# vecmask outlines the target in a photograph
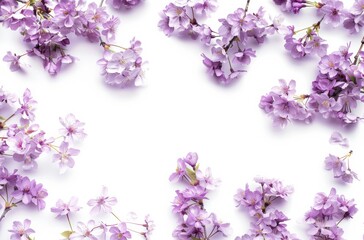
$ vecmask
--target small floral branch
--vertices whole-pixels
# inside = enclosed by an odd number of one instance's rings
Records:
[[[193,39],[198,39],[205,45],[209,47],[212,57],[208,57],[206,54],[202,54],[203,62],[209,74],[220,83],[227,84],[238,78],[242,72],[246,72],[246,67],[251,63],[251,58],[255,57],[255,50],[252,49],[251,41],[261,44],[266,40],[267,36],[279,31],[282,29],[282,17],[277,17],[272,21],[268,21],[265,17],[265,11],[261,6],[256,13],[248,13],[250,0],[246,1],[245,8],[239,8],[225,18],[219,20],[221,24],[217,31],[212,30],[208,25],[199,23],[201,20],[207,17],[216,10],[216,0],[204,0],[202,1],[190,1],[171,3],[167,5],[161,14],[162,18],[158,25],[165,35],[170,36],[174,34],[178,35],[189,36]]]
[[[179,224],[173,232],[173,237],[177,239],[206,240],[211,240],[218,236],[227,237],[228,223],[224,223],[218,220],[216,214],[207,212],[204,206],[204,201],[207,200],[207,196],[208,192],[216,187],[219,182],[219,180],[213,178],[209,167],[204,174],[200,169],[199,171],[198,157],[196,153],[188,153],[186,157],[178,159],[176,171],[170,176],[169,180],[173,182],[180,182],[185,184],[186,188],[183,190],[176,190],[176,196],[172,204],[174,213],[178,216]]]
[[[51,211],[56,214],[56,217],[61,219],[66,217],[70,229],[62,232],[61,235],[67,239],[72,240],[88,238],[93,239],[131,239],[133,234],[136,234],[144,239],[150,239],[150,236],[154,228],[154,222],[149,218],[149,214],[145,217],[142,223],[133,221],[123,221],[112,211],[112,207],[117,204],[117,198],[108,196],[108,189],[103,186],[101,195],[94,199],[90,199],[87,203],[88,206],[92,207],[90,213],[95,218],[85,222],[79,221],[74,229],[73,227],[70,218],[71,213],[73,215],[81,209],[78,205],[78,200],[76,197],[72,197],[67,203],[60,199],[57,201],[56,206],[51,208]],[[115,218],[118,222],[107,223],[100,219],[100,214],[109,214]]]
[[[86,8],[81,0],[63,1],[28,1],[24,2],[12,0],[0,1],[0,17],[5,27],[21,32],[24,41],[30,48],[23,54],[19,55],[9,51],[3,59],[6,62],[10,62],[10,71],[16,71],[23,70],[23,66],[20,62],[20,59],[25,56],[35,56],[40,58],[46,71],[51,75],[57,75],[64,66],[75,62],[75,58],[71,55],[67,53],[67,47],[71,44],[70,37],[72,35],[84,38],[90,42],[97,44],[102,37],[110,44],[114,41],[117,28],[120,22],[119,18],[109,15],[106,11],[105,7],[99,6],[94,2],[89,3]],[[104,54],[101,65],[103,71],[102,75],[106,76],[105,83],[118,87],[123,87],[134,85],[136,81],[140,79],[143,71],[141,70],[142,64],[140,42],[133,39],[131,42],[131,47],[116,51],[112,51],[103,44]],[[129,9],[134,7],[140,3],[140,0],[123,0],[119,1],[107,0],[106,3],[116,9]],[[110,64],[104,67],[105,62]]]
[[[290,186],[284,186],[281,181],[273,179],[256,178],[254,181],[260,185],[256,188],[252,190],[247,183],[245,189],[238,189],[237,193],[234,198],[238,205],[249,211],[249,214],[252,219],[250,233],[236,238],[236,240],[253,239],[284,239],[299,240],[296,236],[290,233],[286,227],[285,222],[289,220],[287,216],[282,212],[274,208],[272,205],[275,201],[282,199],[286,200],[289,195],[293,193],[293,188]]]

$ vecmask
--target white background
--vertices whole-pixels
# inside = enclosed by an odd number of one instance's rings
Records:
[[[37,121],[49,136],[56,136],[60,125],[57,118],[71,112],[86,125],[87,138],[77,146],[82,150],[77,158],[75,168],[60,176],[50,156],[44,155],[39,162],[38,170],[27,174],[43,183],[49,192],[46,209],[40,212],[23,207],[13,210],[0,225],[0,239],[9,239],[12,221],[30,218],[36,233],[36,239],[61,239],[59,233],[69,229],[65,219],[56,219],[49,209],[60,198],[66,201],[72,196],[77,196],[83,208],[79,214],[71,217],[75,225],[77,220],[86,221],[90,218],[86,204],[89,199],[98,196],[102,185],[108,186],[110,195],[117,197],[119,202],[114,211],[124,220],[128,212],[133,211],[139,215],[150,214],[156,226],[151,239],[157,240],[172,239],[172,232],[177,223],[175,217],[171,212],[171,206],[177,186],[168,181],[169,175],[175,170],[176,160],[191,151],[198,152],[202,169],[211,167],[213,175],[222,180],[220,187],[210,194],[206,206],[207,210],[215,212],[222,220],[231,223],[232,231],[229,240],[248,232],[249,219],[246,213],[236,208],[233,197],[238,188],[243,188],[247,182],[252,185],[255,176],[281,179],[285,184],[294,186],[295,192],[280,209],[292,220],[288,222],[289,229],[302,239],[306,239],[304,213],[310,209],[317,191],[328,194],[332,186],[348,198],[355,198],[359,211],[354,219],[342,223],[346,239],[363,239],[364,209],[363,181],[356,181],[352,184],[343,184],[333,179],[332,174],[324,169],[324,159],[330,153],[343,156],[350,150],[330,145],[328,141],[332,131],[339,130],[350,142],[350,147],[354,152],[350,163],[352,169],[358,173],[360,179],[364,179],[363,156],[364,156],[362,123],[350,128],[343,128],[318,118],[310,125],[293,123],[283,130],[273,128],[271,120],[258,107],[260,97],[277,84],[279,78],[297,80],[297,93],[309,93],[311,82],[317,72],[316,66],[319,58],[313,57],[300,61],[293,61],[284,49],[282,36],[271,36],[266,43],[257,48],[257,56],[240,79],[229,86],[220,86],[206,74],[200,54],[207,51],[200,43],[175,37],[168,38],[158,29],[159,13],[169,1],[146,1],[131,12],[112,12],[122,20],[117,35],[118,43],[128,45],[129,40],[134,37],[142,41],[143,57],[149,63],[145,76],[146,86],[129,89],[114,89],[104,84],[96,61],[102,56],[102,47],[82,40],[73,40],[68,51],[80,60],[65,69],[57,77],[50,77],[43,69],[37,58],[25,59],[31,66],[26,68],[24,73],[12,73],[5,62],[0,63],[0,84],[7,90],[20,96],[27,87],[38,102],[36,113]],[[351,41],[352,51],[357,51],[361,36],[352,36],[342,29],[322,27],[322,36],[328,40],[330,52]],[[4,56],[9,49],[21,55],[25,49],[20,36],[8,29],[0,28],[0,56]],[[217,19],[224,17],[238,7],[244,7],[245,1],[220,1],[218,10],[208,22],[217,27]],[[306,27],[320,20],[311,9],[306,9],[301,16],[286,16],[287,23],[296,24],[298,28]],[[279,11],[272,1],[253,1],[249,11],[256,11],[262,2],[269,13],[274,17]]]

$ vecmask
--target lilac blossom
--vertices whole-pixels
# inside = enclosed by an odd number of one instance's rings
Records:
[[[216,32],[206,24],[201,23],[202,19],[216,9],[216,0],[198,0],[190,1],[182,0],[175,3],[171,3],[167,5],[161,14],[161,19],[158,25],[161,30],[168,36],[175,35],[189,36],[193,39],[198,39],[204,44],[210,48],[211,55],[201,54],[203,63],[207,69],[207,73],[220,83],[224,84],[228,84],[236,80],[246,69],[255,55],[255,50],[251,47],[255,43],[262,44],[268,36],[282,30],[282,18],[275,18],[271,23],[266,19],[263,7],[261,7],[254,13],[248,13],[249,3],[248,1],[245,9],[241,8],[236,9],[233,13],[228,14],[226,18],[219,19],[220,25]]]
[[[349,147],[348,139],[343,137],[341,133],[337,131],[336,131],[334,132],[333,132],[329,140],[330,143],[333,144],[337,144],[341,146],[346,148]]]
[[[217,180],[212,177],[209,168],[204,175],[198,168],[198,157],[196,153],[188,153],[186,157],[178,159],[178,166],[176,172],[172,173],[170,177],[170,181],[176,181],[185,182],[186,188],[182,190],[176,190],[176,196],[172,204],[172,211],[178,216],[179,222],[172,235],[177,239],[211,239],[218,235],[227,236],[229,225],[230,224],[219,221],[214,213],[209,213],[204,207],[204,202],[207,198],[206,196],[211,188],[216,187]]]
[[[9,51],[8,51],[6,55],[3,57],[3,61],[11,63],[10,64],[10,70],[14,72],[15,71],[21,70],[21,67],[19,61],[20,60],[20,56],[18,56],[15,54],[14,54]]]
[[[281,181],[273,179],[256,178],[254,181],[260,185],[252,191],[248,184],[246,184],[245,189],[238,189],[237,194],[233,197],[239,206],[247,209],[252,219],[250,233],[246,234],[241,237],[236,237],[235,240],[240,239],[256,239],[260,237],[264,239],[291,239],[296,240],[295,235],[291,234],[286,227],[286,223],[285,222],[289,220],[282,212],[272,207],[273,202],[279,199],[286,199],[293,192],[293,188],[290,186],[284,186]]]
[[[108,213],[112,212],[112,206],[113,206],[117,203],[117,199],[114,197],[109,197],[108,194],[108,189],[104,186],[103,185],[101,195],[95,199],[92,199],[87,202],[87,203],[91,208],[92,206],[91,213],[92,214],[104,213]]]
[[[344,15],[343,2],[342,2],[338,0],[327,0],[329,1],[324,1],[324,2],[323,6],[318,9],[318,12],[325,16],[324,22],[327,24],[330,24],[335,27],[339,26],[343,21]]]
[[[127,229],[127,227],[125,223],[120,223],[116,226],[114,226],[109,229],[111,230],[109,230],[112,235],[111,234],[110,240],[124,240],[132,238],[130,233]]]
[[[70,143],[63,141],[59,147],[59,152],[53,155],[53,160],[59,164],[60,172],[60,173],[64,173],[67,169],[68,168],[73,168],[73,167],[75,163],[73,157],[74,156],[78,155],[80,151],[78,149],[70,148],[69,149],[69,144]]]
[[[347,183],[352,183],[354,179],[355,179],[359,180],[357,175],[354,171],[353,172],[349,166],[349,158],[352,154],[351,150],[349,153],[342,157],[338,157],[334,155],[330,154],[325,159],[325,168],[326,170],[330,170],[333,172],[334,178],[338,178]]]
[[[296,97],[294,94],[296,85],[295,80],[291,80],[288,85],[284,80],[280,80],[280,86],[273,87],[271,92],[264,96],[262,96],[259,106],[264,111],[273,118],[274,124],[281,127],[285,127],[288,121],[294,120],[303,121],[310,123],[312,115],[303,102],[308,96],[302,95]]]
[[[102,235],[103,231],[103,230],[97,227],[97,225],[94,220],[91,220],[86,224],[82,222],[78,222],[77,226],[75,230],[70,236],[69,238],[72,240],[99,240],[98,235]]]
[[[55,213],[56,215],[56,217],[65,216],[71,213],[72,213],[76,212],[80,210],[80,208],[78,205],[78,198],[74,197],[70,197],[72,198],[67,203],[60,199],[56,202],[56,206],[51,208],[51,212]]]
[[[353,199],[348,201],[343,195],[338,195],[335,188],[332,188],[329,195],[327,195],[324,193],[318,193],[315,198],[314,203],[310,210],[305,215],[305,220],[309,226],[307,233],[310,235],[310,239],[342,239],[343,231],[339,226],[342,220],[349,219],[353,217],[357,211],[357,209]]]
[[[322,19],[320,21],[314,24],[310,27],[305,29],[305,35],[298,37],[297,34],[303,30],[295,30],[294,26],[289,26],[286,34],[285,35],[285,46],[284,44],[285,49],[289,51],[291,56],[296,59],[302,58],[308,55],[313,55],[315,54],[322,58],[327,52],[328,44],[326,44],[324,39],[319,36],[318,33]]]
[[[141,49],[140,44],[141,46],[141,42],[133,39],[130,43],[131,47],[124,50],[120,52],[113,52],[109,50],[109,46],[105,43],[105,49],[104,54],[102,59],[98,60],[98,64],[102,67],[102,75],[106,77],[105,82],[110,85],[119,87],[123,88],[124,87],[135,85],[138,80],[142,78],[142,72],[143,74],[142,65],[142,59],[140,55]]]
[[[60,118],[59,119],[59,120],[63,127],[64,128],[60,129],[61,134],[66,137],[72,139],[83,139],[86,135],[86,134],[83,127],[84,125],[84,123],[79,121],[74,115],[75,114],[69,114],[64,118],[66,119]]]
[[[18,221],[14,221],[13,223],[12,230],[9,230],[9,232],[11,232],[10,240],[26,240],[31,239],[30,236],[32,234],[36,232],[31,228],[30,229],[31,221],[32,220],[26,219],[22,223]]]

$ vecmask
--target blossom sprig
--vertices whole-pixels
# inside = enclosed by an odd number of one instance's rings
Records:
[[[218,219],[215,213],[209,213],[204,206],[204,201],[207,200],[207,194],[218,185],[219,180],[212,177],[210,167],[204,173],[199,169],[198,156],[196,153],[188,153],[185,158],[179,158],[177,161],[177,170],[170,176],[169,180],[173,182],[180,182],[185,184],[186,188],[182,190],[176,190],[176,196],[172,204],[173,210],[172,210],[178,217],[179,224],[175,229],[173,233],[174,238],[182,240],[188,240],[192,239],[197,240],[210,240],[220,236],[227,237],[229,228],[229,224],[223,222]]]
[[[102,191],[100,195],[94,199],[90,199],[87,203],[91,208],[90,214],[95,217],[87,221],[78,221],[76,226],[74,229],[71,219],[71,215],[73,215],[81,209],[78,205],[78,198],[73,197],[67,202],[60,200],[57,201],[56,206],[51,208],[51,211],[55,213],[57,218],[62,219],[66,218],[69,225],[69,230],[64,231],[60,234],[68,240],[91,239],[104,240],[108,239],[113,240],[121,240],[132,239],[133,235],[135,234],[145,239],[150,239],[150,236],[154,228],[154,224],[149,215],[145,216],[143,222],[131,221],[123,221],[112,211],[112,207],[117,204],[117,198],[108,196],[108,190],[106,187],[102,187]],[[116,220],[116,222],[108,223],[105,222],[100,219],[100,214],[111,214]]]
[[[333,172],[334,178],[336,178],[340,179],[344,182],[348,183],[352,183],[354,179],[355,179],[359,180],[357,174],[350,168],[350,164],[349,162],[351,155],[352,157],[353,152],[351,149],[348,153],[341,157],[335,156],[337,155],[329,154],[325,159],[325,169]],[[334,132],[331,136],[329,141],[333,144],[338,144],[342,146],[343,147],[347,147],[349,146],[348,141],[347,139],[342,137],[342,135],[338,132]]]
[[[199,39],[202,43],[210,48],[211,56],[202,53],[203,63],[207,69],[209,74],[219,82],[225,84],[229,83],[238,78],[242,72],[246,72],[246,67],[251,63],[251,58],[255,57],[255,51],[251,42],[262,44],[268,36],[282,29],[282,17],[276,17],[271,21],[267,21],[263,7],[260,7],[256,13],[248,13],[250,0],[247,0],[245,8],[239,8],[225,18],[219,19],[220,25],[217,31],[211,29],[208,25],[200,23],[203,18],[210,15],[216,8],[216,0],[203,0],[195,1],[189,0],[187,1],[179,1],[167,5],[161,14],[161,19],[159,23],[159,27],[168,37],[174,33],[181,35],[188,35],[195,39]]]
[[[299,0],[273,0],[275,4],[280,6],[283,11],[292,13],[296,14],[300,13],[301,9],[306,8],[312,8],[316,9],[319,16],[323,16],[324,20],[324,23],[332,26],[337,27],[341,25],[346,29],[352,34],[361,32],[361,30],[364,26],[364,9],[363,11],[364,1],[362,0],[355,0],[353,4],[349,9],[345,9],[342,1],[338,0],[321,0],[317,1]]]
[[[284,38],[285,40],[285,46],[284,44],[285,49],[289,51],[291,56],[296,59],[302,58],[308,55],[313,55],[315,54],[322,58],[327,52],[328,44],[324,43],[326,41],[320,37],[319,34],[320,25],[323,19],[323,17],[321,20],[309,27],[299,30],[295,30],[295,26],[289,26],[287,33]],[[296,38],[299,33],[303,32],[305,33],[302,37]]]
[[[316,114],[320,115],[325,119],[332,119],[344,124],[353,124],[364,118],[352,112],[357,107],[359,103],[364,101],[364,87],[363,83],[364,75],[364,62],[363,60],[364,54],[362,50],[364,45],[364,37],[362,38],[359,49],[355,55],[349,50],[350,44],[342,47],[337,51],[323,56],[318,64],[318,73],[315,80],[312,83],[312,92],[309,94],[302,94],[298,96],[294,97],[295,87],[295,80],[291,85],[292,90],[287,95],[283,92],[272,91],[266,95],[262,97],[259,105],[268,115],[272,116],[274,122],[283,127],[286,126],[289,120],[306,121]],[[284,89],[287,84],[284,81],[279,88]]]
[[[8,212],[17,207],[21,205],[34,206],[39,210],[45,209],[46,204],[44,200],[48,195],[48,193],[41,183],[38,183],[34,180],[30,180],[28,177],[18,174],[16,169],[12,172],[5,167],[0,165],[0,202],[3,204],[0,204],[0,222],[4,219]]]
[[[244,189],[239,189],[235,195],[234,198],[238,205],[249,211],[249,214],[252,219],[250,232],[249,234],[245,234],[241,237],[236,237],[235,240],[262,239],[284,239],[299,240],[296,236],[288,231],[286,223],[289,219],[285,214],[274,207],[274,202],[287,199],[289,195],[293,193],[293,188],[290,186],[284,186],[282,182],[275,179],[255,178],[254,181],[260,185],[254,189],[251,189],[247,183]]]
[[[7,161],[15,161],[20,163],[23,170],[29,170],[36,169],[38,164],[37,161],[43,153],[53,153],[53,161],[59,165],[60,171],[62,174],[69,168],[73,167],[75,163],[73,157],[79,154],[79,150],[71,147],[71,144],[75,141],[83,139],[86,135],[83,128],[84,124],[77,119],[73,114],[69,114],[64,118],[58,118],[62,126],[59,131],[60,135],[56,137],[47,137],[45,131],[40,128],[39,124],[35,123],[35,111],[37,102],[33,97],[29,89],[25,90],[22,97],[18,98],[13,94],[7,92],[0,87],[0,148],[0,167],[5,165]]]
[[[23,66],[19,60],[25,56],[36,56],[42,60],[44,69],[51,75],[55,75],[59,73],[63,66],[75,62],[75,57],[67,53],[67,47],[71,43],[70,39],[71,35],[84,38],[90,42],[95,43],[99,43],[105,49],[106,43],[110,46],[115,39],[116,31],[120,22],[119,18],[111,16],[107,13],[106,8],[102,6],[103,0],[99,7],[95,2],[88,3],[87,7],[83,0],[37,1],[25,1],[7,0],[0,2],[0,18],[4,26],[13,30],[17,30],[23,35],[23,40],[28,46],[26,53],[18,54],[9,51],[3,59],[6,62],[10,62],[10,70],[15,71],[22,70]],[[117,65],[115,60],[111,65],[115,68],[129,68],[133,65],[136,68],[140,68],[142,59],[139,55],[141,49],[139,46],[137,57],[138,63],[132,56],[124,57],[122,62]],[[133,75],[128,71],[120,71],[116,69],[113,75],[133,81],[135,81],[139,75],[140,71],[133,71]],[[123,5],[131,7],[137,5],[140,1],[132,0],[118,1],[106,1],[114,7]],[[107,76],[105,83],[119,86],[118,81]],[[141,46],[139,40],[137,45]]]
[[[358,210],[354,202],[354,198],[350,200],[346,199],[344,195],[338,195],[335,188],[332,188],[328,196],[324,193],[318,193],[315,198],[314,203],[310,210],[305,214],[305,220],[309,226],[308,233],[310,235],[310,239],[323,239],[332,240],[343,239],[342,237],[344,232],[342,228],[339,227],[339,225],[343,220],[347,220],[351,219],[355,215]]]

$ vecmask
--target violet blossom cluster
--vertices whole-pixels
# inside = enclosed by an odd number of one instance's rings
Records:
[[[236,237],[235,240],[244,240],[265,239],[267,240],[282,239],[299,240],[296,236],[290,233],[287,227],[286,223],[289,219],[285,214],[274,207],[274,202],[287,199],[289,195],[293,193],[293,188],[290,186],[284,186],[282,182],[275,179],[255,178],[255,182],[260,185],[254,189],[251,189],[247,183],[244,190],[239,188],[234,198],[237,204],[247,210],[252,219],[250,233],[240,237]]]
[[[1,143],[0,148],[0,166],[4,166],[9,161],[15,161],[20,163],[23,170],[31,170],[37,168],[37,162],[42,153],[53,153],[53,161],[58,164],[61,173],[64,173],[68,168],[72,168],[75,163],[73,157],[79,154],[79,150],[71,147],[73,142],[83,139],[86,135],[83,128],[84,124],[77,119],[73,114],[69,114],[64,118],[58,118],[62,126],[59,130],[61,136],[55,137],[47,137],[45,131],[40,128],[39,124],[35,124],[35,108],[37,103],[34,99],[29,89],[24,90],[22,98],[18,98],[13,94],[7,92],[0,87],[0,139]]]
[[[355,203],[354,204],[354,199],[349,200],[345,198],[345,196],[337,194],[335,188],[332,188],[328,196],[324,193],[318,193],[315,198],[314,203],[310,210],[305,214],[305,220],[309,226],[308,233],[310,235],[310,239],[314,240],[319,239],[334,240],[338,240],[343,239],[344,230],[338,226],[344,220],[348,220],[352,218],[358,210]]]
[[[353,4],[350,8],[346,9],[344,7],[343,1],[337,0],[322,0],[318,1],[298,0],[273,0],[275,4],[280,6],[283,11],[298,14],[302,8],[315,8],[318,14],[324,18],[324,22],[334,27],[341,25],[351,33],[359,33],[364,25],[364,0],[355,0]]]
[[[288,30],[284,37],[285,41],[285,48],[290,54],[293,58],[298,59],[302,58],[308,55],[317,55],[320,57],[326,55],[328,46],[325,42],[325,40],[320,37],[318,33],[320,28],[320,26],[322,19],[316,23],[309,27],[305,28],[301,30],[295,30],[295,26],[287,26]],[[301,32],[306,33],[300,37],[296,37]]]
[[[296,81],[292,80],[287,84],[286,80],[280,79],[280,86],[273,87],[271,92],[261,97],[259,107],[267,114],[272,118],[275,126],[285,127],[289,121],[295,120],[298,121],[303,121],[307,123],[310,123],[312,119],[312,115],[310,111],[306,108],[305,103],[306,95],[296,96]]]
[[[359,180],[357,175],[350,167],[349,160],[353,152],[351,149],[348,153],[341,157],[335,156],[337,155],[329,154],[325,159],[325,169],[333,172],[334,179],[335,178],[340,179],[344,182],[348,183],[352,183],[354,179],[355,179]],[[339,132],[334,132],[330,138],[330,143],[336,144],[340,145],[344,147],[349,147],[348,140],[342,136]]]
[[[149,239],[154,227],[154,224],[149,215],[145,216],[142,222],[138,222],[136,214],[132,214],[132,221],[123,221],[114,213],[112,209],[117,203],[117,198],[115,197],[109,196],[107,187],[103,186],[102,189],[101,194],[95,198],[88,200],[87,205],[91,207],[90,214],[94,217],[87,221],[78,221],[75,229],[70,218],[77,213],[81,208],[78,204],[78,197],[73,197],[68,201],[58,200],[55,206],[51,208],[51,211],[56,214],[56,217],[60,219],[66,219],[69,225],[70,229],[63,232],[60,234],[68,240],[79,240],[83,239],[102,240],[110,239],[111,240],[121,240],[132,239],[134,234],[141,236],[145,239]],[[115,218],[116,222],[109,223],[99,218],[104,214],[109,214]]]
[[[0,222],[5,218],[6,214],[14,208],[23,205],[36,207],[39,211],[45,208],[46,204],[44,200],[48,194],[46,190],[41,183],[37,183],[35,179],[31,180],[26,176],[17,173],[17,170],[11,171],[5,166],[0,166],[0,195],[1,199],[0,208],[1,215],[0,216]]]
[[[125,48],[117,46],[117,50],[104,47],[110,46],[115,39],[116,31],[120,22],[119,18],[109,15],[106,11],[105,7],[99,6],[94,2],[87,4],[82,0],[38,1],[33,1],[25,2],[13,0],[0,1],[0,21],[4,26],[13,30],[17,30],[23,35],[23,40],[29,47],[25,54],[16,54],[9,51],[3,59],[5,62],[9,62],[11,71],[15,71],[22,70],[22,65],[19,60],[24,56],[35,56],[41,59],[44,67],[50,75],[57,75],[64,65],[73,63],[76,59],[72,55],[67,53],[67,48],[70,43],[71,34],[84,38],[93,43],[100,43],[103,47],[110,55],[115,54],[124,55],[123,59],[117,64],[115,60],[108,69],[103,74],[107,78],[106,83],[118,86],[124,86],[119,84],[121,78],[127,81],[135,81],[140,75],[141,71],[140,42],[138,42],[138,52],[133,47]],[[141,1],[131,0],[125,1],[107,1],[115,7],[122,5],[132,6],[137,4]],[[130,51],[136,56],[130,56]],[[120,69],[128,69],[125,71],[120,71]]]
[[[210,48],[211,53],[210,57],[202,53],[203,63],[208,70],[208,73],[220,83],[228,83],[237,78],[241,73],[246,71],[246,67],[250,64],[252,57],[255,57],[255,51],[252,47],[252,42],[262,44],[268,36],[282,29],[282,18],[278,17],[271,21],[267,21],[264,10],[261,6],[256,13],[248,13],[249,0],[247,2],[245,9],[239,8],[225,18],[219,19],[220,25],[217,31],[212,30],[208,25],[199,23],[201,19],[207,16],[216,9],[216,0],[189,0],[185,1],[177,1],[166,6],[161,15],[161,19],[159,23],[160,28],[168,37],[174,33],[181,35],[189,35],[194,39],[198,39]]]
[[[315,114],[319,114],[325,119],[332,119],[344,124],[352,124],[358,122],[362,117],[354,113],[354,109],[358,107],[359,103],[364,101],[363,89],[364,69],[364,60],[363,62],[364,53],[362,49],[364,45],[364,38],[363,38],[359,49],[355,56],[349,49],[350,44],[334,52],[322,57],[318,65],[318,73],[315,80],[312,83],[312,93],[295,96],[274,90],[262,97],[259,106],[268,114],[272,116],[275,122],[279,122],[283,128],[290,119],[304,121]],[[301,111],[305,113],[302,118],[297,117],[296,113]],[[281,86],[284,90],[286,84],[281,80]],[[290,92],[294,94],[294,88],[295,84],[292,84],[293,91]],[[287,96],[283,101],[280,99]],[[278,89],[275,86],[273,89]]]
[[[19,98],[14,94],[5,91],[1,86],[0,91],[0,198],[0,210],[2,213],[0,217],[0,222],[10,210],[21,205],[31,205],[35,206],[40,210],[45,208],[45,198],[48,194],[41,183],[31,179],[25,175],[25,171],[36,169],[42,153],[53,154],[53,161],[59,165],[61,173],[74,166],[74,158],[80,151],[69,146],[75,139],[81,139],[86,136],[83,128],[84,124],[75,118],[74,114],[70,114],[60,120],[62,126],[59,131],[61,135],[58,137],[47,137],[45,131],[41,129],[39,125],[35,123],[35,108],[37,103],[34,99],[29,89],[25,90],[22,97]],[[19,222],[14,222],[14,228],[20,229],[30,225],[29,220],[25,220],[23,224]],[[13,161],[21,164],[21,169],[10,170],[9,165],[14,165]],[[13,232],[13,236],[18,236],[20,233]],[[24,234],[29,234],[24,229]],[[24,237],[18,239],[25,239]],[[16,237],[11,239],[17,239]]]
[[[198,158],[197,153],[188,153],[185,158],[179,158],[177,161],[177,170],[170,176],[169,180],[173,182],[180,182],[185,184],[186,188],[182,190],[176,190],[176,196],[172,204],[174,213],[178,216],[178,224],[173,233],[173,238],[181,240],[187,240],[191,239],[200,240],[209,240],[219,236],[227,237],[227,233],[229,228],[229,224],[225,223],[218,219],[215,213],[209,213],[204,206],[204,202],[207,198],[209,191],[217,187],[219,180],[212,177],[210,167],[204,172],[199,169]]]

